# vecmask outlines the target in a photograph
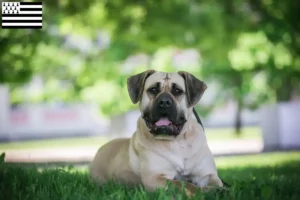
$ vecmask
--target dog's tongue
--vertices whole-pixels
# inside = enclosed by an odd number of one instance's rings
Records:
[[[168,118],[162,118],[154,124],[157,126],[167,126],[172,123],[171,122],[171,121],[168,120]]]

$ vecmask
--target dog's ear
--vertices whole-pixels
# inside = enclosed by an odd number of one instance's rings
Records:
[[[184,71],[180,71],[177,73],[183,77],[185,81],[186,93],[188,102],[188,106],[191,107],[195,106],[200,100],[204,92],[207,88],[207,85],[202,81],[196,78],[196,77],[189,73]]]
[[[140,101],[143,91],[144,87],[144,84],[146,80],[149,76],[155,72],[155,70],[148,70],[146,71],[132,76],[127,79],[127,90],[128,88],[129,95],[133,103],[135,104],[139,101]]]

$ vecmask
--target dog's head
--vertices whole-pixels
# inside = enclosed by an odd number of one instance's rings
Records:
[[[197,104],[207,87],[205,83],[201,81],[189,73],[182,71],[175,73],[170,73],[160,72],[152,70],[149,70],[142,73],[132,76],[127,80],[128,92],[133,103],[137,103],[140,102],[140,109],[145,125],[153,136],[167,136],[175,137],[181,134],[186,123],[192,112],[192,108]]]

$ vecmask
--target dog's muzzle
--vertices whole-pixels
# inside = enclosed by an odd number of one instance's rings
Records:
[[[176,136],[180,134],[184,125],[186,121],[184,115],[182,115],[178,114],[178,112],[173,100],[168,93],[164,93],[159,96],[155,102],[152,110],[144,114],[144,119],[148,128],[153,135],[161,135]]]

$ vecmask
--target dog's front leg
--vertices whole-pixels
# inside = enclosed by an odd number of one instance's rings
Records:
[[[202,189],[200,190],[204,192],[208,191],[213,188],[216,187],[222,188],[223,186],[223,184],[221,180],[218,176],[217,174],[209,174],[203,177],[196,177],[193,182],[197,183],[197,185]]]
[[[183,191],[189,196],[191,196],[196,193],[198,189],[201,189],[195,185],[191,183],[185,182],[185,188],[183,188],[181,182],[177,180],[173,180],[176,174],[176,171],[172,165],[162,157],[155,156],[155,159],[152,160],[156,162],[151,162],[151,161],[153,157],[148,157],[147,160],[143,160],[141,163],[140,168],[141,166],[140,171],[143,184],[147,190],[152,191],[153,191],[158,188],[163,188],[168,189],[167,183],[169,182],[179,189],[179,190]]]
[[[178,180],[174,180],[164,177],[166,176],[160,175],[155,175],[152,177],[145,177],[142,179],[143,183],[147,190],[153,191],[157,188],[163,188],[168,189],[168,187],[167,183],[170,182],[170,183],[181,191],[186,193],[187,196],[191,196],[195,194],[196,194],[197,190],[200,190],[200,188],[193,184],[192,183],[184,182],[184,188],[182,185],[180,181]]]

